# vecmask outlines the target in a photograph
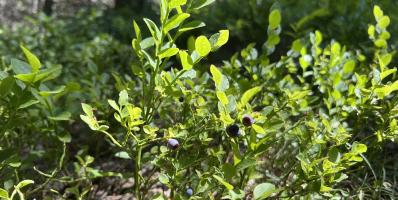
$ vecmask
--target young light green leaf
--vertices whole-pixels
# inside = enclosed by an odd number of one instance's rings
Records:
[[[227,105],[228,105],[229,101],[227,96],[226,95],[223,91],[217,91],[216,94],[217,97],[224,106]]]
[[[383,12],[379,6],[375,5],[373,9],[373,13],[377,21],[382,17],[383,17]]]
[[[266,133],[264,129],[260,126],[256,124],[252,124],[252,127],[256,133],[263,134],[265,134]]]
[[[36,75],[35,73],[30,73],[28,74],[18,74],[14,76],[16,78],[26,83],[33,83],[35,79]]]
[[[179,51],[179,49],[177,48],[169,48],[167,49],[166,49],[161,52],[159,52],[161,53],[157,56],[161,59],[169,57],[176,55]]]
[[[138,41],[139,42],[140,42],[142,38],[141,37],[141,32],[140,28],[134,19],[133,24],[133,25],[135,32],[136,37]]]
[[[28,61],[28,62],[32,68],[32,72],[34,73],[38,72],[41,66],[41,64],[38,58],[32,53],[22,45],[20,46],[24,53]]]
[[[1,188],[0,189],[0,199],[3,198],[4,199],[8,199],[9,198],[9,194],[8,193],[5,189]]]
[[[155,23],[152,20],[145,18],[143,19],[147,26],[151,34],[155,39],[157,41],[161,40],[160,39],[160,33],[159,29]]]
[[[219,176],[215,175],[212,176],[217,180],[229,190],[233,190],[234,189],[233,185],[232,185],[224,180],[224,179]]]
[[[390,18],[388,16],[384,16],[382,17],[381,17],[377,23],[377,27],[378,25],[381,29],[385,29],[389,26],[390,22]]]
[[[382,72],[386,66],[387,67],[390,63],[392,59],[392,54],[388,54],[390,53],[383,55],[378,57],[379,62],[381,70]]]
[[[117,152],[115,155],[115,157],[125,159],[131,159],[131,158],[128,153],[124,151],[119,151],[121,152]]]
[[[108,102],[108,103],[111,107],[117,111],[120,111],[120,109],[116,102],[113,100],[109,99]]]
[[[216,46],[220,47],[227,43],[227,42],[229,38],[229,30],[220,30],[219,33],[220,34],[216,43]]]
[[[387,46],[387,43],[385,39],[382,39],[380,38],[376,40],[375,39],[374,43],[376,47],[382,48]]]
[[[259,92],[261,91],[261,87],[257,86],[257,87],[252,88],[248,90],[242,95],[241,100],[241,104],[244,106]]]
[[[169,6],[168,4],[169,0],[160,0],[160,19],[162,23],[165,19],[169,9],[168,10]]]
[[[26,186],[34,183],[34,181],[32,180],[24,180],[20,182],[15,186],[16,189],[20,189]]]
[[[215,82],[215,86],[218,88],[220,85],[222,81],[222,73],[218,70],[216,66],[212,65],[210,67],[210,71],[212,75],[213,81]]]
[[[124,106],[128,104],[129,96],[127,90],[122,90],[119,94],[118,104],[121,106]]]
[[[176,6],[181,6],[186,4],[187,2],[187,0],[170,0],[168,6],[169,4],[169,8],[172,9],[178,7]]]
[[[81,106],[82,104],[82,108],[84,112],[87,116],[92,117],[93,115],[93,108],[88,104],[82,103]]]
[[[214,0],[195,0],[197,1],[193,1],[193,3],[192,8],[196,9],[200,9],[211,4],[212,3],[216,1]]]
[[[192,21],[188,23],[183,25],[178,31],[178,32],[182,33],[180,32],[184,32],[198,28],[206,26],[204,25],[206,24],[200,21]]]
[[[281,21],[281,15],[279,10],[277,9],[274,10],[273,9],[269,16],[269,28],[271,29],[275,29],[280,25]]]
[[[357,143],[359,142],[354,142],[352,146],[352,147],[351,151],[356,154],[365,153],[367,150],[367,146],[365,144]]]
[[[180,50],[179,53],[180,60],[184,70],[189,70],[193,67],[193,63],[192,59],[186,51]]]
[[[264,199],[270,196],[270,195],[276,191],[276,186],[270,183],[261,183],[255,187],[253,191],[253,195],[255,200],[259,200]]]
[[[160,174],[159,177],[159,181],[164,184],[168,184],[169,182],[169,177],[165,174]]]
[[[201,57],[207,56],[211,50],[211,45],[208,39],[204,36],[200,36],[196,39],[195,44],[195,49]]]
[[[186,19],[191,15],[187,13],[180,13],[175,15],[167,21],[163,29],[164,33],[168,33],[171,30],[177,27]]]
[[[350,60],[346,62],[343,67],[343,72],[344,74],[348,74],[353,72],[355,68],[355,62],[354,60]]]
[[[396,72],[398,70],[396,68],[392,68],[394,69],[390,69],[385,71],[381,73],[380,74],[380,79],[382,80],[388,76]]]

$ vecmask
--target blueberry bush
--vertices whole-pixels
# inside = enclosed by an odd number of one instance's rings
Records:
[[[354,30],[367,35],[369,44],[364,51],[355,44],[345,44],[329,37],[316,28],[295,34],[293,40],[284,38],[283,12],[289,12],[279,4],[267,7],[267,16],[257,22],[266,21],[267,27],[261,43],[250,43],[227,59],[218,59],[217,54],[227,51],[234,31],[243,31],[238,27],[217,29],[212,34],[205,31],[207,22],[195,16],[223,6],[213,0],[158,0],[158,18],[135,18],[132,25],[134,35],[129,48],[106,33],[98,35],[93,30],[100,31],[100,11],[79,14],[91,16],[80,22],[88,30],[80,32],[68,31],[68,28],[81,25],[41,15],[32,26],[47,25],[39,43],[36,35],[26,37],[28,30],[21,26],[21,35],[2,32],[0,52],[6,52],[4,43],[17,48],[3,54],[0,77],[0,131],[0,199],[102,199],[101,193],[117,193],[128,199],[232,199],[395,199],[397,190],[396,157],[398,130],[397,120],[398,82],[394,65],[395,46],[391,44],[390,17],[377,5],[372,7],[372,22],[364,29]],[[17,58],[23,52],[24,59],[13,59],[14,50]],[[47,47],[55,51],[38,51]],[[42,34],[42,28],[32,29]]]

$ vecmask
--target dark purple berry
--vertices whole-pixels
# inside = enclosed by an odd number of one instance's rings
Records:
[[[239,126],[235,124],[231,125],[229,125],[226,129],[227,132],[229,136],[234,137],[236,137],[240,135],[240,133]]]
[[[252,118],[250,115],[246,115],[244,116],[243,116],[242,120],[242,124],[246,126],[251,126],[254,122],[253,116]]]
[[[188,197],[189,197],[193,195],[193,189],[189,187],[188,189],[187,187],[186,194]]]
[[[174,139],[168,139],[167,144],[168,148],[173,149],[171,150],[175,150],[179,147],[179,143],[178,140]]]

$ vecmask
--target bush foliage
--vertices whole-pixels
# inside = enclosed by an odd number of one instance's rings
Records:
[[[284,17],[291,15],[284,1],[271,5],[266,0],[256,8],[254,0],[242,3],[242,13],[268,13],[265,17],[249,22],[267,25],[263,39],[256,38],[257,28],[247,26],[254,34],[253,39],[239,26],[218,27],[212,17],[225,11],[220,2],[212,6],[213,0],[159,0],[159,19],[137,18],[131,23],[134,35],[130,46],[114,38],[111,33],[103,33],[103,10],[93,10],[65,19],[40,15],[30,20],[30,26],[17,25],[16,31],[5,27],[0,32],[0,51],[2,55],[0,78],[0,199],[94,199],[103,198],[97,194],[109,188],[103,184],[122,189],[116,191],[135,199],[347,199],[394,199],[396,190],[395,156],[398,127],[397,119],[398,85],[393,59],[395,54],[394,45],[390,44],[390,17],[377,5],[373,7],[371,24],[366,25],[360,20],[345,28],[324,26],[311,28],[307,31],[298,28],[305,24],[319,23],[313,15],[332,12],[335,5],[329,2],[330,10],[312,11],[293,26],[294,34],[284,32]],[[368,28],[354,30],[368,36],[368,42],[350,43],[349,35],[336,37],[332,35],[352,29],[355,24]],[[237,35],[243,37],[245,42],[252,39],[257,43],[250,43],[235,53],[229,48],[243,45],[234,43]],[[227,1],[232,8],[235,1]],[[229,59],[221,59],[232,53]],[[123,186],[125,180],[131,185]]]

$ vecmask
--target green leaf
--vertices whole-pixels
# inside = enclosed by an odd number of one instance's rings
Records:
[[[255,95],[259,92],[261,91],[261,87],[257,86],[257,87],[252,88],[248,90],[243,94],[241,98],[241,102],[242,106],[245,106],[254,96]]]
[[[196,39],[195,44],[195,49],[201,57],[207,56],[211,50],[211,45],[208,39],[204,36],[200,36]]]
[[[62,72],[62,67],[60,66],[56,66],[54,67],[48,68],[44,70],[39,71],[36,76],[34,80],[35,83],[39,81],[42,82],[43,82],[57,78]]]
[[[47,97],[51,95],[58,94],[64,91],[65,87],[66,86],[62,86],[57,89],[53,91],[40,91],[39,94],[44,97]]]
[[[161,52],[159,52],[161,53],[157,56],[161,59],[170,57],[176,55],[179,51],[179,49],[177,48],[169,48],[167,49],[166,49]]]
[[[20,189],[26,186],[34,183],[34,181],[32,180],[24,180],[20,182],[15,186],[16,189]]]
[[[266,133],[264,129],[260,126],[256,124],[252,124],[252,127],[256,133],[263,134],[265,134]]]
[[[176,6],[181,6],[186,4],[187,0],[170,0],[168,6],[169,4],[169,8],[172,9],[178,7]]]
[[[370,38],[374,38],[375,36],[375,26],[374,25],[370,25],[368,28],[368,34]]]
[[[380,74],[380,79],[382,80],[388,76],[396,72],[398,70],[396,68],[392,68],[394,69],[390,69],[385,71],[381,73]]]
[[[357,143],[359,142],[354,142],[352,146],[351,151],[356,154],[358,154],[365,153],[367,150],[367,146],[365,144]]]
[[[24,53],[29,63],[32,68],[32,71],[33,73],[38,72],[41,66],[41,64],[38,58],[22,45],[20,46]]]
[[[14,78],[10,76],[11,77],[7,77],[2,80],[1,79],[0,86],[0,97],[3,97],[8,95],[12,90],[15,84],[15,80]]]
[[[353,72],[355,68],[355,62],[354,60],[350,60],[346,62],[343,67],[343,72],[344,74],[348,74]]]
[[[170,0],[160,0],[160,21],[163,22],[166,18],[168,16],[166,16],[168,13],[169,8],[168,1]]]
[[[60,141],[66,143],[70,143],[72,139],[70,133],[66,131],[61,132],[58,136],[57,134],[57,136]]]
[[[55,121],[67,121],[71,119],[71,113],[66,111],[64,112],[63,112],[59,114],[56,116],[49,116],[48,118]]]
[[[388,46],[387,45],[387,44],[386,40],[382,39],[376,39],[378,40],[374,41],[375,46],[380,48]]]
[[[93,108],[89,105],[84,103],[80,104],[82,105],[82,108],[84,112],[87,116],[92,117],[93,115]]]
[[[383,69],[389,65],[392,59],[392,55],[390,54],[384,54],[386,55],[382,55],[378,57],[379,62],[381,70],[383,71]]]
[[[153,37],[154,37],[157,42],[161,41],[160,40],[160,36],[161,36],[159,29],[155,23],[152,20],[145,18],[143,19],[146,24],[148,28],[148,29]]]
[[[232,185],[227,182],[222,178],[216,175],[214,175],[212,176],[216,179],[229,190],[233,190],[234,189],[233,185]]]
[[[271,29],[275,29],[280,25],[281,21],[281,15],[279,10],[277,9],[274,10],[273,9],[269,16],[269,28]]]
[[[216,43],[216,46],[220,47],[227,43],[227,42],[229,38],[229,30],[220,30],[219,33],[220,34]]]
[[[5,189],[1,188],[0,189],[0,198],[8,199],[9,198],[9,194],[8,193]]]
[[[373,9],[373,13],[377,21],[382,17],[383,17],[383,12],[379,6],[375,5]]]
[[[141,37],[141,32],[140,28],[134,19],[133,24],[133,25],[136,37],[139,42],[140,42],[142,38]]]
[[[126,90],[122,90],[119,94],[119,97],[118,102],[120,106],[124,106],[128,104],[129,96],[127,91]]]
[[[131,159],[131,158],[127,152],[123,151],[119,152],[118,151],[115,155],[115,157],[121,158],[124,159]]]
[[[206,24],[200,21],[192,21],[188,23],[183,25],[178,31],[179,32],[184,32],[198,28],[206,26],[204,25]]]
[[[191,15],[187,13],[180,13],[175,15],[167,21],[163,29],[164,33],[168,33],[171,30],[177,27],[186,19]]]
[[[264,199],[270,196],[270,195],[276,191],[276,186],[270,183],[261,183],[255,187],[253,191],[253,195],[255,200],[259,200]]]
[[[242,160],[242,161],[237,164],[236,169],[239,172],[251,167],[253,167],[257,165],[257,162],[255,158],[249,158],[251,157],[247,158],[246,158]]]
[[[377,26],[378,26],[382,29],[386,29],[390,23],[390,18],[388,16],[384,16],[378,21]]]
[[[236,170],[235,166],[229,163],[225,163],[222,167],[224,177],[228,180],[232,179],[236,174]]]
[[[114,100],[110,100],[109,98],[108,103],[113,109],[114,109],[118,111],[120,111],[120,109],[116,102]]]
[[[162,183],[167,185],[169,182],[169,177],[165,174],[160,174],[159,177],[159,181]]]
[[[315,43],[318,45],[320,45],[323,39],[322,34],[320,31],[316,30],[315,33]]]
[[[35,79],[36,75],[35,73],[30,73],[28,74],[18,74],[14,76],[16,78],[26,83],[33,83]]]
[[[214,0],[197,0],[193,1],[193,3],[192,8],[196,9],[200,9],[211,4],[212,3],[216,1]]]
[[[192,59],[186,51],[180,50],[179,53],[180,60],[184,70],[189,70],[193,67],[193,63]]]
[[[224,106],[227,105],[228,105],[229,101],[228,98],[225,93],[221,91],[217,91],[216,94],[217,97]]]
[[[210,71],[212,75],[213,81],[215,82],[215,86],[218,88],[220,85],[222,81],[222,77],[223,77],[221,72],[218,70],[216,66],[212,65],[210,67]]]
[[[32,100],[34,99],[30,100],[22,104],[17,108],[19,109],[23,109],[31,106],[40,102],[37,100]]]
[[[12,70],[16,73],[14,74],[27,74],[31,72],[29,64],[20,60],[16,59],[11,59],[11,66]]]

